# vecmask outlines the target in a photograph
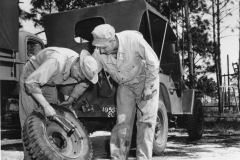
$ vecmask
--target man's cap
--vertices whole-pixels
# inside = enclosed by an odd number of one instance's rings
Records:
[[[102,47],[106,45],[110,40],[114,38],[115,34],[115,28],[108,24],[103,24],[101,25],[97,25],[99,26],[95,27],[93,31],[91,32],[93,36],[93,40],[92,44],[93,46]]]
[[[82,71],[85,77],[94,84],[96,84],[98,80],[98,66],[96,61],[87,50],[82,50],[80,54],[80,68]]]

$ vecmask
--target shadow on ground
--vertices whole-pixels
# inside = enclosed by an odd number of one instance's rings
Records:
[[[13,143],[15,144],[11,144],[3,145],[1,146],[1,150],[10,151],[23,151],[23,148],[22,143]]]
[[[221,123],[217,124],[215,123],[213,124],[205,124],[205,128],[203,136],[201,140],[195,141],[191,141],[188,139],[188,135],[185,129],[169,129],[168,139],[167,146],[162,156],[154,157],[154,159],[170,159],[168,158],[177,159],[196,159],[203,158],[207,156],[210,157],[209,159],[213,158],[212,155],[220,157],[224,156],[230,156],[234,153],[235,155],[239,155],[240,145],[240,123],[236,124],[230,123],[226,124]],[[24,151],[20,140],[21,138],[21,134],[20,130],[1,130],[1,149],[5,151]],[[94,155],[94,159],[110,159],[110,144],[109,146],[110,139],[110,135],[100,135],[95,137],[91,137]],[[136,149],[133,148],[128,155],[131,157],[136,157]]]
[[[23,151],[23,147],[21,141],[20,142],[21,136],[21,130],[19,129],[8,129],[10,128],[6,129],[2,128],[1,131],[1,150],[10,151]]]

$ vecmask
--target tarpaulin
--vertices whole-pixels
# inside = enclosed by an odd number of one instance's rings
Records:
[[[18,17],[19,19],[18,4],[18,0],[0,0],[0,48],[5,49],[18,51],[18,38],[19,26],[19,22]]]

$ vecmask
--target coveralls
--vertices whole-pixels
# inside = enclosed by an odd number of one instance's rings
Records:
[[[138,160],[145,159],[152,159],[153,137],[154,139],[155,128],[158,108],[159,88],[159,61],[157,55],[139,32],[135,31],[124,31],[116,34],[119,41],[119,46],[116,60],[112,55],[100,54],[96,48],[92,56],[97,60],[99,71],[102,69],[109,73],[113,80],[114,80],[118,83],[117,98],[117,125],[113,128],[110,141],[111,159],[118,159],[123,160],[127,159],[132,135],[133,126],[136,110],[136,104],[140,108],[143,113],[143,116],[139,110],[137,113],[137,146],[136,155]],[[151,88],[153,92],[156,89],[156,93],[152,99],[145,101],[141,99],[144,88]]]
[[[21,125],[23,127],[25,121],[28,115],[40,106],[38,104],[31,95],[31,93],[38,93],[43,95],[49,103],[58,104],[58,93],[55,85],[66,85],[65,89],[63,89],[63,94],[68,95],[77,100],[83,93],[87,88],[89,86],[88,82],[83,81],[79,83],[74,79],[70,77],[70,71],[71,67],[79,57],[78,53],[72,50],[65,48],[53,47],[49,47],[39,52],[36,56],[31,57],[24,67],[20,78],[19,109],[19,113]],[[69,84],[76,84],[73,89]],[[69,91],[73,91],[70,94]]]

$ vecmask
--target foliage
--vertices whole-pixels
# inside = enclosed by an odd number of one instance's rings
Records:
[[[179,46],[178,50],[181,55],[183,55],[184,61],[184,66],[186,81],[185,79],[186,84],[191,88],[196,88],[206,93],[211,94],[216,91],[216,84],[213,78],[208,79],[207,76],[209,74],[215,72],[215,65],[213,59],[214,56],[213,43],[211,39],[211,25],[209,19],[203,18],[205,14],[209,14],[209,9],[207,5],[207,1],[205,0],[200,1],[194,0],[188,1],[188,5],[190,9],[190,17],[189,15],[191,25],[190,32],[192,36],[192,47],[194,66],[194,77],[193,75],[194,82],[194,86],[190,86],[189,77],[188,71],[189,61],[187,54],[187,45],[185,41],[188,37],[185,29],[184,16],[183,8],[184,6],[184,0],[174,0],[176,1],[168,0],[163,0],[159,1],[153,0],[148,2],[155,7],[162,14],[166,16],[171,22],[172,28],[176,30],[177,37],[179,37]],[[209,83],[202,83],[203,81]],[[181,29],[184,28],[184,30]]]
[[[21,21],[24,21],[28,19],[25,17],[30,17],[31,15],[31,14],[23,10],[18,6],[19,22],[19,28],[22,28],[23,27]]]
[[[209,78],[206,76],[201,76],[196,83],[197,83],[196,88],[197,89],[201,90],[203,92],[207,95],[212,97],[214,93],[215,95],[217,90],[217,85],[213,78]]]
[[[34,22],[34,26],[37,27],[42,28],[43,26],[43,21],[42,23],[43,17],[44,15],[54,13],[70,10],[76,9],[93,6],[100,5],[100,4],[113,2],[115,0],[87,0],[83,1],[69,0],[31,0],[31,4],[33,7],[30,11],[30,13],[28,14],[24,14],[23,17],[26,20],[31,20]]]

